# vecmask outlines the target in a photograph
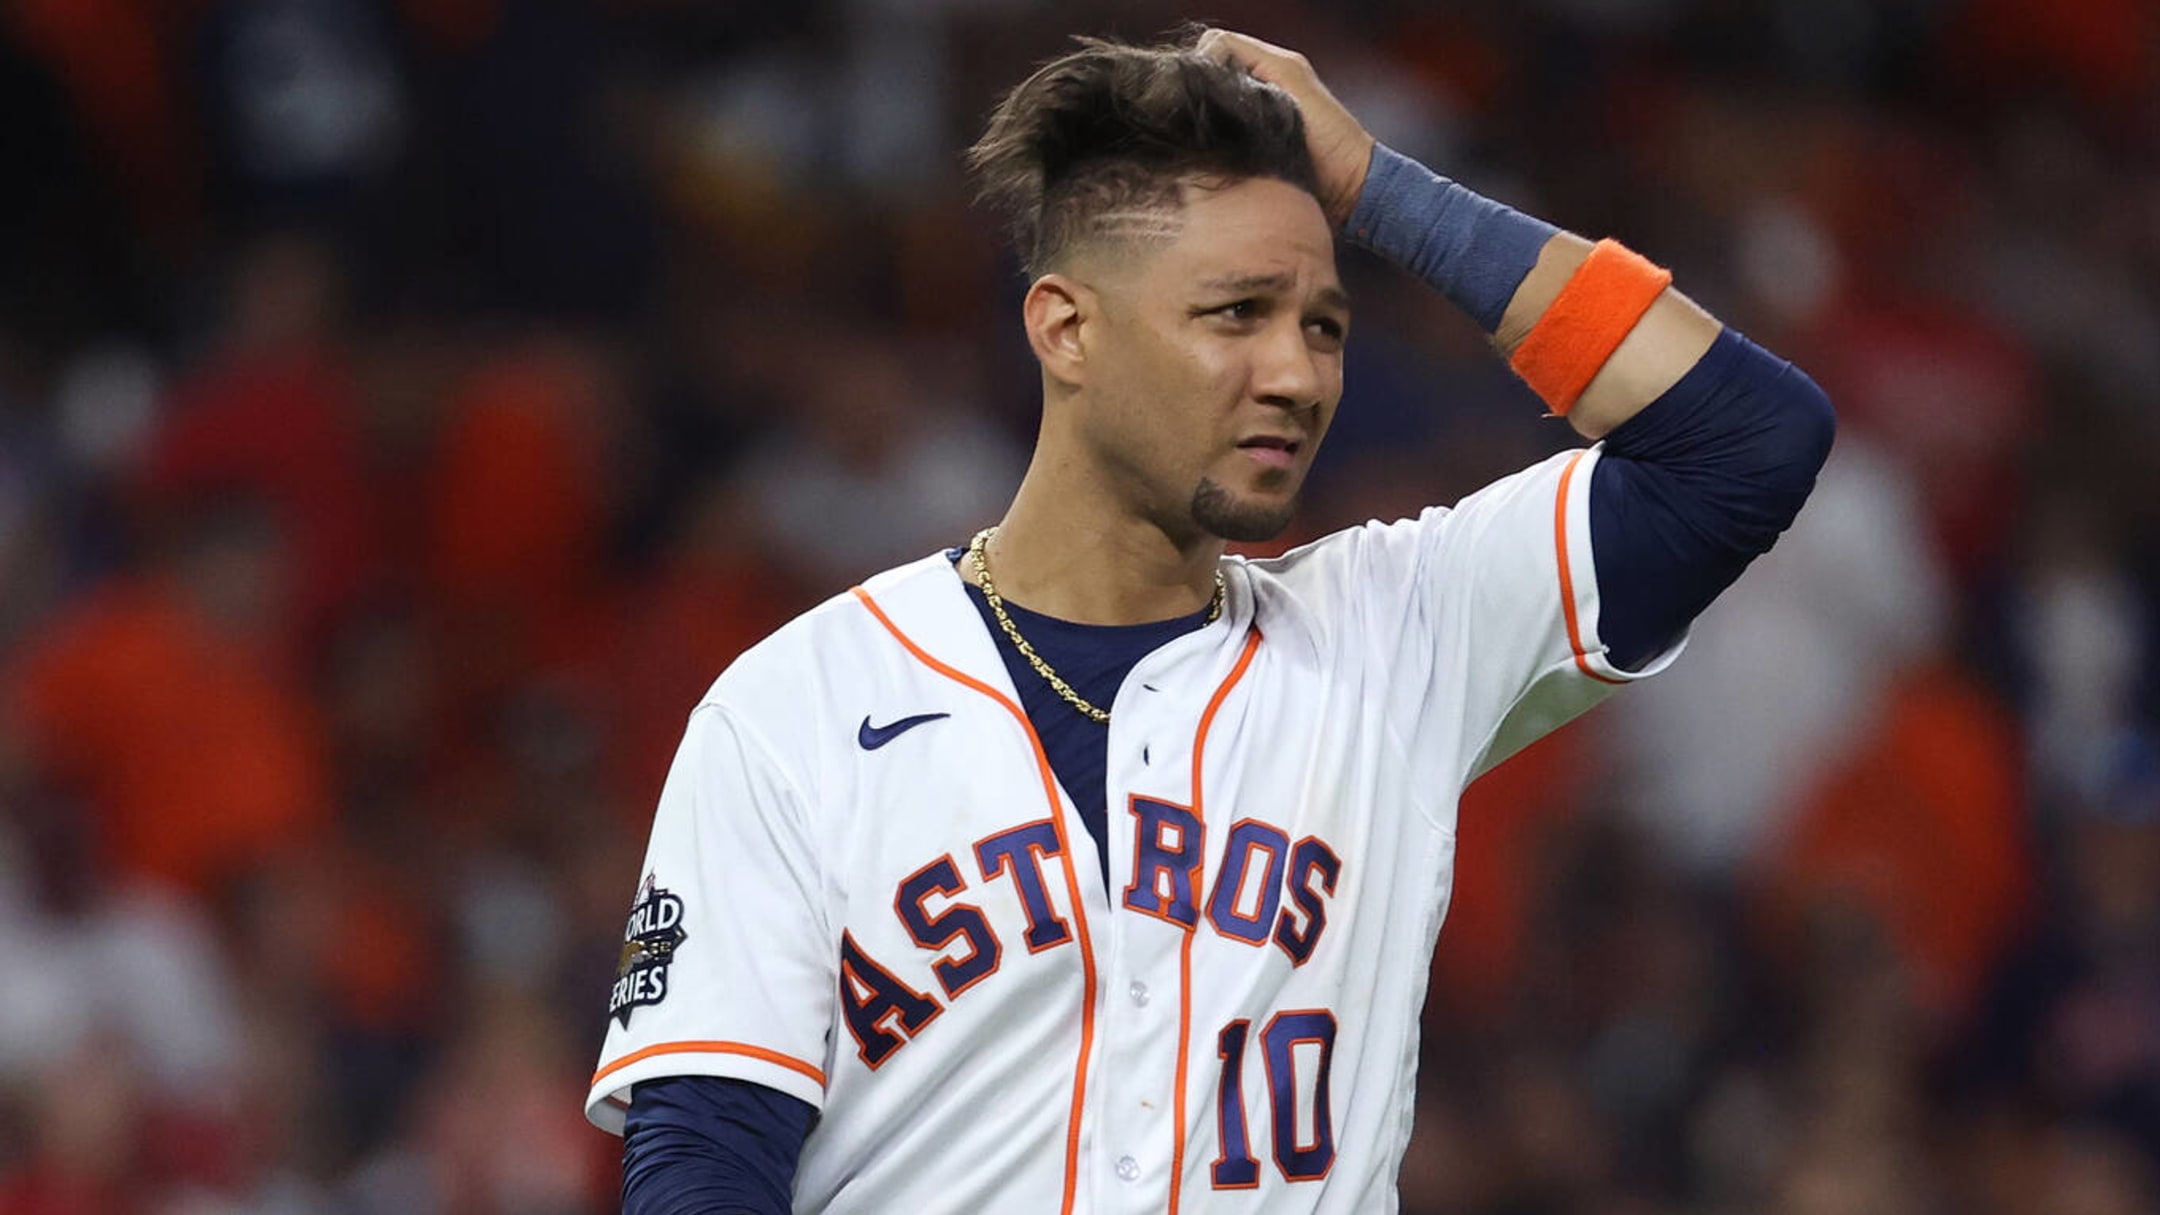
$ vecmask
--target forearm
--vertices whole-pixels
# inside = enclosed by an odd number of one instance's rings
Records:
[[[637,1084],[625,1125],[623,1196],[624,1215],[653,1215],[690,1210],[740,1215],[788,1215],[796,1164],[816,1111],[797,1099],[749,1082],[702,1076],[682,1076]]]
[[[1669,390],[1700,362],[1720,333],[1722,324],[1676,290],[1666,287],[1605,362],[1565,416],[1576,432],[1594,440],[1605,436]],[[1512,356],[1590,253],[1592,242],[1573,233],[1558,232],[1543,246],[1535,266],[1511,297],[1493,340],[1503,357]]]
[[[1593,366],[1576,362],[1577,391],[1554,405],[1581,434],[1607,442],[1593,479],[1591,519],[1605,638],[1616,664],[1634,668],[1656,656],[1793,521],[1828,450],[1835,424],[1828,401],[1804,373],[1724,328],[1642,263],[1635,263],[1634,308],[1608,312],[1609,354]],[[1553,326],[1580,323],[1584,308],[1548,313],[1591,255],[1593,243],[1483,197],[1377,145],[1346,233],[1441,291],[1493,336],[1497,348],[1522,370],[1518,352],[1544,321],[1543,340],[1564,345],[1581,334],[1553,333]]]
[[[1503,357],[1512,357],[1591,252],[1592,242],[1478,195],[1383,146],[1376,146],[1345,235],[1418,275],[1446,295],[1492,335]],[[1704,356],[1720,330],[1720,323],[1669,287],[1658,295],[1566,411],[1569,422],[1585,436],[1599,439],[1670,389]]]

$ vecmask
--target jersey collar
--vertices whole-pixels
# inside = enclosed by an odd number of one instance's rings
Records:
[[[946,552],[942,551],[888,571],[864,583],[863,588],[901,631],[936,659],[1018,700],[1010,676],[979,613],[968,599],[963,578]],[[1233,658],[1253,620],[1253,597],[1243,561],[1225,561],[1226,589],[1224,611],[1215,622],[1176,639],[1142,661],[1143,668],[1187,646],[1203,645]]]

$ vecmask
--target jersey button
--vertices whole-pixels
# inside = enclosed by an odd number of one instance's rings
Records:
[[[1135,1181],[1139,1177],[1140,1171],[1137,1161],[1132,1157],[1128,1155],[1120,1158],[1116,1164],[1116,1170],[1118,1177],[1127,1182]]]
[[[1134,979],[1129,988],[1129,996],[1135,1006],[1144,1007],[1149,1003],[1150,993],[1146,983]]]

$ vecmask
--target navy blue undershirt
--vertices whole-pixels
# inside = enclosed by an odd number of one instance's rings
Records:
[[[1004,636],[982,591],[970,583],[966,590],[992,636],[1052,768],[1094,840],[1104,882],[1108,885],[1107,828],[1107,726],[1096,723],[1062,698]],[[1169,620],[1131,625],[1082,625],[1035,613],[1008,600],[1003,603],[1014,624],[1041,658],[1091,704],[1108,711],[1127,675],[1140,660],[1165,643],[1208,624],[1208,609]]]
[[[792,1189],[802,1147],[818,1116],[814,1108],[800,1099],[752,1081],[708,1076],[677,1076],[636,1083],[625,1119],[622,1198],[624,1215],[660,1215],[694,1211],[730,1215],[788,1215],[792,1207]]]

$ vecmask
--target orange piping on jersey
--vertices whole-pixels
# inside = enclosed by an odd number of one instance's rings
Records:
[[[1186,1138],[1186,1092],[1191,1031],[1191,952],[1198,929],[1198,920],[1193,927],[1187,930],[1180,951],[1179,1040],[1173,1094],[1174,1143],[1169,1186],[1169,1215],[1176,1215],[1180,1205]],[[1249,667],[1263,636],[1257,627],[1251,628],[1240,655],[1227,677],[1214,693],[1199,722],[1193,747],[1191,809],[1204,830],[1205,822],[1202,773],[1205,743],[1216,713]],[[1196,910],[1205,907],[1206,894],[1196,882]]]
[[[590,1082],[596,1086],[607,1077],[620,1070],[648,1058],[675,1053],[730,1054],[752,1058],[777,1065],[810,1078],[823,1089],[826,1085],[826,1076],[822,1069],[799,1059],[757,1046],[737,1042],[713,1040],[694,1040],[655,1044],[632,1052],[598,1070]]]
[[[1033,748],[1059,842],[1063,870],[1074,912],[1083,965],[1083,993],[1081,1043],[1075,1073],[1066,1144],[1066,1162],[1061,1215],[1072,1215],[1075,1210],[1080,1138],[1087,1070],[1092,1048],[1097,981],[1090,936],[1080,886],[1065,831],[1054,771],[1025,711],[993,687],[934,658],[898,628],[864,588],[857,586],[850,590],[909,654],[939,674],[990,698],[1011,714],[1021,727]]]
[[[1561,599],[1568,638],[1577,667],[1590,678],[1609,684],[1619,684],[1623,682],[1600,674],[1590,666],[1580,635],[1568,545],[1567,512],[1571,479],[1586,452],[1578,452],[1567,464],[1561,475],[1556,495],[1555,518],[1555,541]]]

